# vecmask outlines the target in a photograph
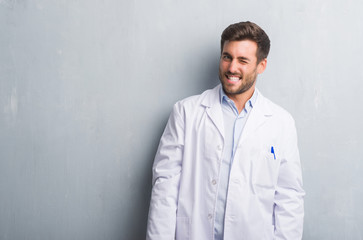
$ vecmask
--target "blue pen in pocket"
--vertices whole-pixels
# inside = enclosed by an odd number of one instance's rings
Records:
[[[274,158],[275,161],[276,159],[275,152],[273,146],[271,146],[271,153],[273,154]]]

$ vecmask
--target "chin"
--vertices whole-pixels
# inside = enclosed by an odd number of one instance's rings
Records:
[[[228,92],[232,94],[235,94],[239,92],[244,88],[241,84],[237,86],[236,85],[232,85],[231,87],[231,85],[227,83],[223,83],[222,86],[223,86],[223,90],[226,92]]]

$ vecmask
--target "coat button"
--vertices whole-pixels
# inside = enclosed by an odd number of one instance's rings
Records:
[[[239,179],[238,178],[234,178],[231,180],[235,183],[239,183]]]

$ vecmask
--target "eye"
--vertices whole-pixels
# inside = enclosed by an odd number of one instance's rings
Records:
[[[227,55],[223,55],[222,58],[223,60],[230,61],[232,58],[231,57]]]

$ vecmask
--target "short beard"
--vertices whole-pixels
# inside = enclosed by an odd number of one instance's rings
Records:
[[[225,94],[230,95],[238,95],[243,93],[249,90],[255,83],[257,78],[257,74],[255,71],[254,74],[250,76],[249,76],[244,80],[244,84],[238,89],[235,91],[228,91],[228,90],[225,85],[225,84],[222,79],[223,79],[224,76],[221,75],[221,73],[219,73],[219,78],[222,85],[223,91],[224,89]],[[241,82],[243,80],[243,76],[242,75],[242,79]]]

